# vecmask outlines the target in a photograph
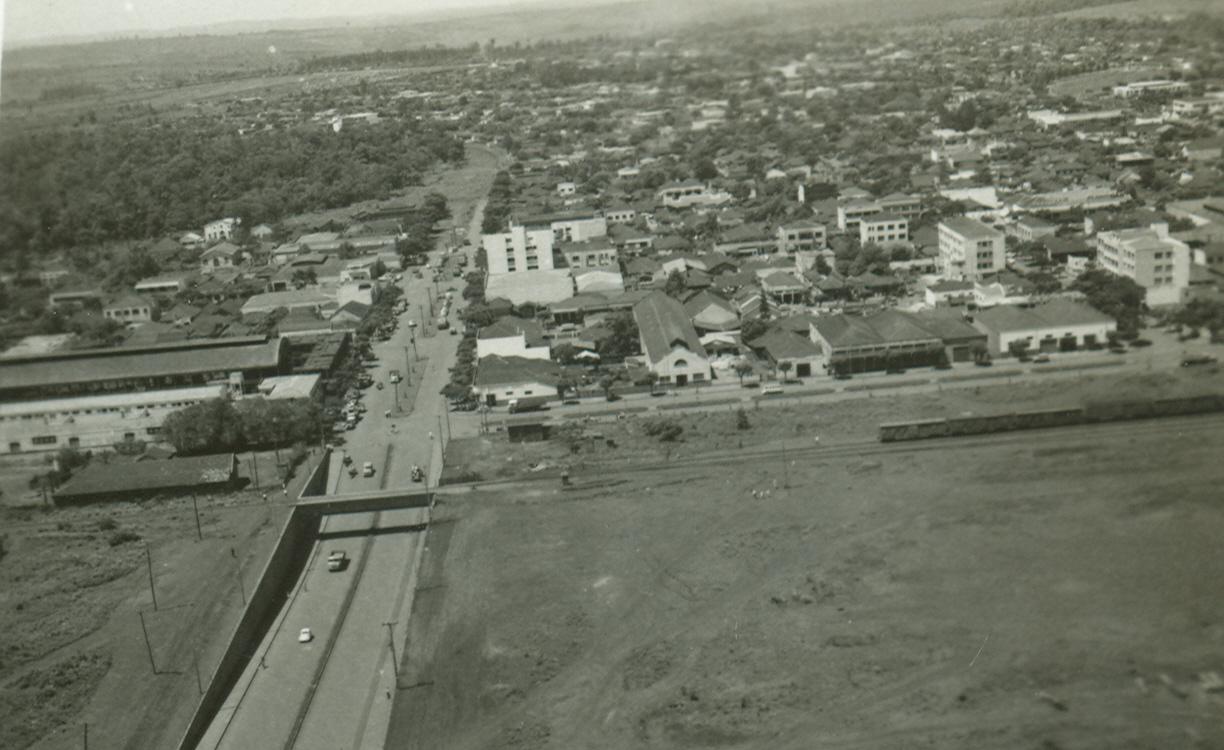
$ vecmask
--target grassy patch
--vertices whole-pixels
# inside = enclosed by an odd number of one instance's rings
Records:
[[[111,659],[107,653],[100,650],[79,653],[65,658],[44,669],[31,670],[0,689],[0,715],[5,718],[0,724],[0,746],[12,750],[24,750],[62,726],[81,711],[110,667]]]

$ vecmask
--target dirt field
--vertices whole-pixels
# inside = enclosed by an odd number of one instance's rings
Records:
[[[446,497],[433,530],[409,647],[410,666],[388,746],[414,748],[1039,748],[1203,748],[1224,746],[1223,696],[1209,672],[1224,673],[1224,602],[1215,594],[1224,566],[1224,510],[1218,503],[1224,468],[1218,459],[1224,419],[1202,417],[900,446],[842,447],[796,458],[783,474],[779,455],[621,475],[603,471],[575,478],[598,487],[565,493],[552,481]]]
[[[196,663],[206,683],[243,606],[244,590],[252,588],[288,511],[278,484],[265,505],[261,489],[198,498],[203,541],[198,541],[191,498],[108,504],[60,509],[28,504],[30,496],[10,488],[0,509],[0,535],[5,545],[0,561],[0,717],[0,748],[52,750],[81,748],[83,724],[88,723],[91,747],[156,748],[173,746],[197,701]],[[275,473],[275,455],[262,453],[258,470],[265,481]],[[158,604],[155,611],[149,591],[146,543],[151,554]],[[138,613],[144,612],[157,673],[152,672]],[[21,487],[15,478],[32,467],[7,465],[7,488]],[[289,489],[293,492],[306,476],[309,465],[302,467]],[[241,471],[245,477],[251,464],[244,455]]]

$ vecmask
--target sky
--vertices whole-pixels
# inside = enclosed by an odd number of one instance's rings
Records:
[[[230,22],[349,17],[377,15],[408,15],[485,6],[507,6],[525,3],[521,0],[0,0],[4,8],[0,31],[5,42],[26,42],[37,39],[118,34],[126,32],[158,32]],[[558,0],[555,4],[579,4],[592,0]]]

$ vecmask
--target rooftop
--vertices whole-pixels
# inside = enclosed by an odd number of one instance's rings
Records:
[[[90,496],[152,491],[220,484],[230,481],[234,477],[235,465],[234,454],[223,454],[174,459],[108,463],[92,462],[83,468],[65,485],[54,493],[57,498],[72,499]]]
[[[661,361],[677,346],[681,346],[701,356],[706,355],[689,317],[680,303],[662,292],[654,291],[644,298],[633,307],[633,313],[638,325],[645,354],[653,362]]]
[[[940,225],[956,233],[965,239],[974,240],[994,239],[1001,235],[998,231],[977,220],[966,217],[952,217],[941,220]]]

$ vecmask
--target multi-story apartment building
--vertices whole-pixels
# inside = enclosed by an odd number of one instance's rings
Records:
[[[553,270],[553,253],[554,233],[549,227],[529,229],[521,225],[512,225],[508,233],[486,234],[482,236],[482,245],[486,255],[489,275],[495,275],[534,270]]]
[[[798,222],[779,226],[777,230],[777,238],[779,251],[787,254],[799,251],[822,249],[826,246],[827,232],[825,225],[815,222]]]
[[[965,217],[953,217],[942,221],[938,224],[939,248],[943,276],[948,279],[974,281],[1003,269],[1005,265],[1004,234],[976,220]]]
[[[1096,236],[1097,259],[1102,268],[1117,275],[1129,278],[1145,289],[1147,305],[1153,306],[1179,304],[1189,284],[1191,255],[1188,245],[1169,236],[1167,223],[1154,223],[1148,227],[1099,232]]]
[[[909,222],[907,218],[901,216],[885,213],[863,217],[859,223],[859,232],[860,244],[864,246],[872,244],[885,248],[894,247],[907,244],[909,240]]]
[[[922,210],[921,201],[919,197],[898,193],[894,193],[879,199],[855,198],[838,205],[837,211],[838,219],[838,228],[843,231],[856,232],[862,218],[882,214],[898,216],[908,219],[914,219],[920,216]]]
[[[606,217],[591,209],[586,209],[537,215],[527,215],[511,221],[511,230],[518,226],[524,227],[530,232],[547,228],[552,233],[555,242],[580,242],[608,235]]]

